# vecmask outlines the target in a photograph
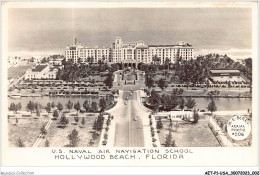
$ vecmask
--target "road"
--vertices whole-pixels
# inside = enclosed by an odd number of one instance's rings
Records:
[[[115,132],[114,143],[114,147],[145,147],[144,140],[143,121],[142,119],[148,117],[147,112],[141,108],[137,100],[137,94],[136,90],[138,90],[140,86],[139,82],[141,82],[144,80],[139,80],[135,82],[138,84],[132,85],[125,85],[123,80],[118,79],[113,83],[118,86],[119,89],[123,91],[121,97],[119,97],[120,101],[119,102],[114,109],[116,109],[110,113],[114,116],[115,122]],[[131,90],[133,90],[133,94],[131,96],[130,94]],[[128,100],[126,100],[126,97],[128,97]],[[117,85],[119,84],[120,86]]]
[[[123,104],[122,107],[112,114],[113,114],[116,120],[115,133],[115,137],[114,146],[117,147],[144,147],[144,137],[143,133],[142,114],[143,116],[142,110],[138,105],[136,92],[134,92],[132,96],[130,96],[129,95],[130,91],[124,91],[123,94],[123,99],[127,96],[129,96],[129,100],[127,100],[127,104]],[[136,121],[134,118],[137,117]]]

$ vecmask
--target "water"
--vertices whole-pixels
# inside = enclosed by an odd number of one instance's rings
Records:
[[[248,109],[252,110],[252,99],[250,98],[214,98],[215,104],[216,102],[217,110],[225,111],[223,110],[227,111],[244,110],[248,110]],[[200,109],[202,108],[207,109],[208,104],[212,101],[211,100],[210,98],[194,98],[196,102],[196,108]]]
[[[217,110],[222,111],[227,111],[244,110],[248,110],[248,109],[252,110],[252,99],[250,98],[214,98],[215,103],[217,107]],[[206,110],[208,105],[211,101],[211,99],[209,98],[191,98],[194,99],[196,102],[196,109],[202,109],[202,108]]]
[[[21,102],[22,106],[22,110],[26,110],[26,106],[29,101],[37,102],[43,105],[44,107],[47,103],[51,102],[55,102],[56,103],[61,102],[64,106],[65,108],[65,105],[69,100],[75,104],[78,100],[82,106],[85,100],[89,100],[90,102],[95,101],[98,103],[99,99],[99,97],[88,97],[90,96],[84,97],[78,97],[80,96],[72,97],[51,97],[46,96],[42,97],[22,97],[18,99],[8,97],[8,104],[9,106],[12,102],[17,103]],[[218,110],[234,111],[235,110],[243,110],[252,109],[252,99],[250,98],[214,98]],[[194,98],[196,102],[196,108],[202,109],[201,108],[207,109],[207,107],[211,100],[208,98]]]

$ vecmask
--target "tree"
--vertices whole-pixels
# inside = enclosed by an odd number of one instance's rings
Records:
[[[188,97],[185,105],[190,109],[194,108],[196,105],[196,101],[190,97]]]
[[[39,117],[40,117],[40,111],[38,107],[36,110],[36,116]]]
[[[113,84],[113,79],[111,74],[111,76],[109,75],[104,81],[105,85],[110,88],[112,88]]]
[[[102,114],[99,114],[97,120],[96,124],[97,122],[96,126],[97,124],[96,129],[97,131],[101,131],[103,129],[104,117]]]
[[[153,105],[159,104],[160,103],[160,99],[161,99],[159,94],[153,89],[151,92],[151,95],[149,97],[148,102]]]
[[[85,100],[83,104],[84,109],[85,107],[86,112],[89,111],[90,107],[88,101],[89,100]]]
[[[197,123],[199,119],[199,115],[197,111],[194,109],[193,114],[193,119],[192,124],[196,124]]]
[[[19,147],[25,147],[23,140],[19,137],[16,142],[16,145]]]
[[[172,135],[171,130],[169,130],[169,134],[166,136],[165,147],[176,147],[175,140],[174,141]]]
[[[47,134],[47,131],[44,124],[43,124],[40,129],[40,134],[44,136],[45,135]]]
[[[78,116],[74,116],[74,119],[76,123],[77,124],[79,120],[79,117]],[[84,118],[84,117],[83,116],[83,118]]]
[[[154,86],[154,80],[152,79],[152,75],[148,74],[146,74],[145,79],[145,84],[149,89]]]
[[[93,130],[98,130],[98,127],[97,120],[95,120],[92,127]]]
[[[45,108],[48,113],[52,112],[51,111],[51,104],[49,103],[48,102]]]
[[[15,103],[11,103],[9,107],[9,110],[12,111],[17,111],[17,105]]]
[[[50,142],[46,139],[45,143],[45,147],[49,147],[50,146]]]
[[[93,101],[91,104],[91,107],[92,111],[96,112],[98,110],[97,103]]]
[[[217,108],[215,104],[215,102],[212,98],[212,100],[208,105],[208,107],[207,107],[209,111],[211,111],[212,114],[214,112],[217,111]]]
[[[171,132],[173,125],[173,123],[171,117],[170,119],[169,128]]]
[[[68,125],[69,123],[68,117],[67,119],[64,114],[63,114],[60,119],[60,122],[59,122],[61,126],[66,127],[67,123]]]
[[[69,146],[72,147],[77,147],[78,145],[79,139],[80,141],[78,134],[78,132],[75,128],[68,136],[68,137],[70,144]]]
[[[163,124],[161,120],[161,118],[159,118],[158,122],[157,120],[156,128],[159,129],[163,128]]]
[[[53,114],[54,120],[58,120],[57,119],[59,116],[59,114],[57,110],[55,110]]]
[[[85,124],[85,118],[83,117],[81,121],[82,126],[86,125]]]
[[[169,71],[169,66],[171,62],[169,58],[167,57],[165,61],[165,66],[166,64]]]
[[[81,108],[81,104],[80,106],[79,100],[78,102],[74,104],[74,109],[78,112]]]
[[[101,98],[99,102],[99,105],[102,113],[105,109],[106,107],[106,100],[103,98]]]
[[[166,79],[161,79],[163,78],[159,79],[158,84],[159,87],[163,90],[165,90],[163,89],[167,87],[167,84],[165,80]]]
[[[95,140],[98,138],[99,135],[95,130],[92,134],[92,139]]]
[[[156,55],[155,54],[152,58],[152,61],[158,65],[160,61],[160,58]]]
[[[185,105],[185,101],[184,98],[181,97],[180,101],[179,99],[179,107],[180,109],[184,109]]]
[[[57,108],[60,112],[63,110],[63,104],[59,102],[58,101]]]
[[[29,101],[26,107],[27,110],[33,112],[35,108],[35,103],[31,101]]]
[[[67,109],[69,109],[69,112],[72,108],[73,107],[73,103],[69,100],[67,104],[66,105]]]
[[[14,111],[15,109],[15,103],[11,103],[9,107],[10,112],[11,111]]]
[[[52,108],[55,108],[56,106],[55,102],[52,102],[51,105]]]
[[[22,106],[20,102],[19,103],[15,105],[15,111],[20,111],[22,108]]]

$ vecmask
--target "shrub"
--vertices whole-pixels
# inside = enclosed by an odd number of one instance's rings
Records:
[[[102,145],[106,145],[107,143],[107,141],[105,139],[103,142],[102,140]]]
[[[150,120],[150,126],[152,126],[152,123],[153,125],[151,118]]]
[[[49,147],[50,145],[50,143],[47,139],[45,142],[45,147]]]
[[[154,127],[151,127],[151,131],[154,131]]]
[[[16,145],[19,147],[25,147],[23,140],[20,138],[18,138],[16,142]]]
[[[108,131],[109,129],[109,127],[106,127],[105,130]]]
[[[157,140],[154,138],[152,138],[152,142],[155,142]]]
[[[94,131],[92,134],[92,139],[95,140],[97,139],[99,135],[97,135],[99,134]]]
[[[155,136],[155,132],[153,130],[151,134],[152,136],[153,138]]]
[[[154,143],[153,142],[153,147],[157,147],[158,146]]]
[[[90,139],[89,144],[90,145],[92,146],[94,144],[94,140],[92,139]]]
[[[78,145],[78,143],[80,139],[79,138],[78,132],[75,128],[68,136],[67,138],[69,139],[70,145],[68,146],[73,147],[77,147]]]
[[[105,132],[104,137],[105,140],[108,139],[108,134],[106,133]]]

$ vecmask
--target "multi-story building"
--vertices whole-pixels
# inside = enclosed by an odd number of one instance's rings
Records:
[[[66,47],[66,61],[71,60],[75,63],[81,62],[82,63],[86,63],[90,62],[94,63],[98,63],[99,59],[109,63],[121,63],[126,66],[130,64],[136,67],[138,63],[151,63],[155,61],[153,59],[156,55],[158,59],[159,57],[159,61],[162,65],[168,58],[168,61],[174,63],[177,59],[181,59],[190,60],[193,56],[193,47],[187,43],[183,42],[179,42],[175,45],[146,45],[143,41],[123,43],[122,39],[118,36],[115,41],[110,48],[104,48],[106,47],[101,48],[97,47],[92,48],[84,46],[80,43],[75,40],[75,44],[70,45]]]

